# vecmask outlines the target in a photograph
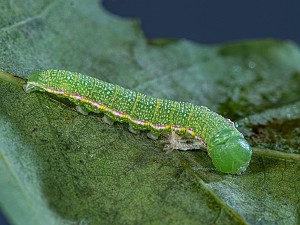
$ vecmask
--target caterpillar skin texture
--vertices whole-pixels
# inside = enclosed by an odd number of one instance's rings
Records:
[[[175,132],[178,134],[189,135],[199,140],[204,140],[207,146],[208,153],[217,169],[225,173],[238,174],[246,170],[252,155],[252,151],[250,146],[241,133],[227,120],[223,117],[203,106],[199,106],[184,102],[178,102],[170,100],[165,100],[152,97],[112,84],[79,73],[60,70],[46,70],[30,74],[25,89],[28,92],[36,90],[53,93],[59,96],[66,98],[89,111],[97,113],[103,113],[115,121],[124,122],[128,123],[134,130],[150,130],[154,135],[159,135],[165,132]]]

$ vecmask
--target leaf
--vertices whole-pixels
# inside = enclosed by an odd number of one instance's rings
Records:
[[[111,127],[101,121],[101,115],[93,114],[86,116],[78,114],[71,106],[44,93],[26,94],[21,88],[6,81],[0,81],[0,200],[1,208],[13,224],[196,224],[298,224],[300,216],[298,191],[300,187],[299,163],[297,159],[290,161],[254,155],[248,170],[241,176],[227,175],[215,171],[207,153],[202,151],[177,151],[167,154],[163,151],[164,142],[148,140],[145,132],[135,135],[127,131],[127,125],[118,123]],[[207,107],[240,122],[240,128],[254,147],[269,149],[273,152],[280,151],[285,154],[299,154],[299,116],[300,52],[298,46],[290,42],[271,40],[262,40],[234,43],[217,46],[204,46],[184,40],[146,40],[136,21],[121,19],[109,14],[95,1],[48,0],[44,1],[18,1],[1,3],[0,24],[0,68],[24,78],[32,72],[44,69],[64,69],[85,74],[157,97],[190,102]]]

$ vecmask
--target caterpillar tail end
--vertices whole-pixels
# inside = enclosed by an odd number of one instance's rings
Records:
[[[208,146],[208,150],[209,154],[212,159],[213,163],[219,171],[226,173],[235,174],[240,174],[246,170],[248,166],[251,159],[252,153],[251,147],[247,141],[241,136],[234,132],[230,129],[225,129],[213,137],[210,142]]]
[[[27,83],[23,85],[23,89],[26,93],[30,93],[37,90],[37,87],[36,86],[29,83]]]

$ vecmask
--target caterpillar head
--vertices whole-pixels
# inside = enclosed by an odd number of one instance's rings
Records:
[[[224,129],[213,136],[208,144],[208,150],[209,154],[212,159],[213,163],[221,172],[234,174],[238,174],[246,170],[251,158],[252,152],[251,148],[247,141],[240,135],[235,131],[231,129]]]

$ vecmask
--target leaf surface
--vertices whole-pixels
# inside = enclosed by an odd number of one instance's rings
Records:
[[[205,46],[184,40],[146,40],[137,21],[122,19],[107,13],[95,0],[81,1],[36,1],[3,1],[0,11],[0,69],[26,78],[29,73],[45,69],[62,69],[79,72],[153,96],[204,105],[226,117],[239,121],[240,128],[253,147],[297,155],[291,160],[263,157],[255,153],[246,172],[240,176],[223,174],[215,170],[206,151],[174,151],[168,155],[163,151],[164,143],[147,139],[145,132],[135,135],[127,131],[127,125],[118,123],[112,127],[102,122],[101,115],[93,114],[86,116],[77,113],[73,107],[46,94],[35,92],[27,95],[20,87],[5,81],[0,81],[0,200],[1,208],[13,224],[212,224],[298,224],[300,216],[298,191],[300,187],[299,162],[300,92],[300,52],[298,46],[290,42],[273,40],[248,41],[215,46]]]

